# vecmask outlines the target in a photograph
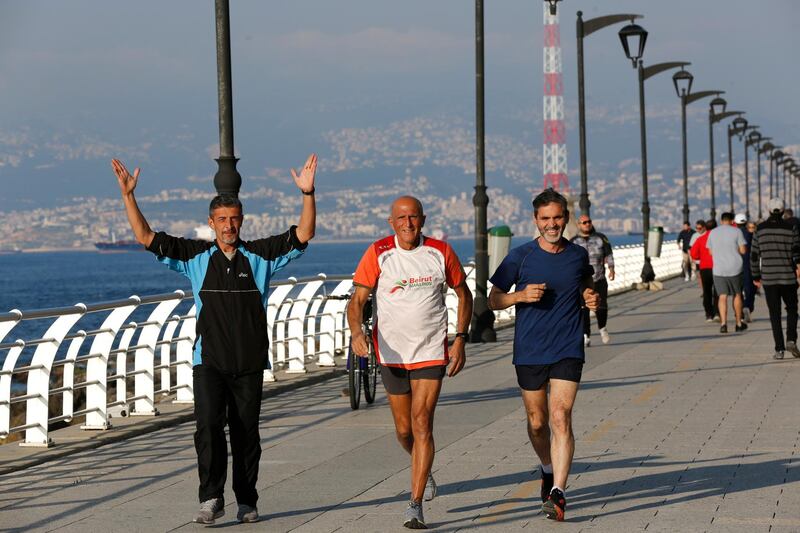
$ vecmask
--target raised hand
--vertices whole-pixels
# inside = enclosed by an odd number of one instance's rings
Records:
[[[296,184],[301,191],[307,193],[314,191],[315,176],[317,165],[317,155],[312,153],[308,158],[305,163],[299,174],[295,170],[294,168],[291,168],[291,174]]]
[[[132,176],[121,161],[117,159],[112,159],[112,168],[117,177],[122,195],[125,196],[132,194],[137,185],[140,172],[140,168],[136,167]]]

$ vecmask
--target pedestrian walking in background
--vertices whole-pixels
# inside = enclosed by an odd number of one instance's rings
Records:
[[[600,297],[600,303],[595,313],[602,342],[607,345],[610,341],[610,337],[607,328],[608,309],[607,305],[608,289],[608,281],[613,281],[615,277],[613,254],[612,247],[607,237],[594,228],[592,220],[586,215],[580,215],[578,222],[578,233],[570,240],[588,251],[590,263],[594,270],[593,278],[594,284],[594,289]],[[587,348],[591,343],[590,310],[584,306],[583,311],[583,322],[584,344]],[[608,279],[606,279],[606,266],[608,266]]]
[[[770,214],[767,220],[758,225],[753,239],[750,261],[754,283],[758,287],[763,287],[771,324],[775,346],[774,359],[783,359],[786,349],[795,357],[800,357],[800,351],[797,346],[798,299],[797,293],[798,285],[797,280],[800,274],[800,237],[797,226],[783,218],[784,204],[780,198],[771,198],[768,204]],[[781,320],[781,301],[785,304],[787,315],[786,343],[784,339]]]
[[[694,260],[698,262],[698,269],[702,293],[702,301],[706,322],[712,322],[717,315],[717,299],[713,284],[713,260],[706,246],[707,240],[711,230],[717,225],[713,219],[710,219],[706,222],[698,221],[696,227],[698,231],[698,236],[690,250],[690,254]]]
[[[742,233],[746,242],[746,250],[743,256],[743,319],[745,323],[750,323],[752,319],[752,312],[754,311],[755,295],[756,288],[753,282],[750,263],[751,247],[753,232],[749,230],[750,225],[748,222],[745,214],[740,213],[735,216],[734,222]],[[755,225],[752,225],[753,229],[755,229]]]
[[[726,212],[721,215],[721,225],[710,232],[706,245],[713,258],[713,283],[718,295],[718,306],[721,326],[720,333],[727,333],[727,307],[728,297],[731,296],[735,319],[735,331],[740,332],[746,330],[747,326],[742,320],[743,316],[742,279],[743,261],[742,257],[745,252],[745,240],[741,231],[734,224],[734,213]]]
[[[694,278],[695,274],[694,263],[691,257],[690,252],[692,242],[692,238],[695,233],[688,222],[684,222],[682,231],[678,234],[677,245],[682,250],[682,264],[681,266],[684,279],[687,282]]]

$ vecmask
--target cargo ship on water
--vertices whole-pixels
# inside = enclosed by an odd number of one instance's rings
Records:
[[[141,244],[134,240],[117,240],[115,234],[111,231],[111,240],[107,241],[95,242],[94,245],[100,252],[118,252],[141,251],[145,251],[145,247]]]

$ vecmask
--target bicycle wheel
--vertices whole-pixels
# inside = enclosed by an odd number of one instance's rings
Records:
[[[376,396],[376,392],[378,369],[378,365],[374,351],[375,350],[370,350],[370,354],[366,360],[365,370],[362,374],[364,383],[364,396],[368,404],[372,404],[375,400]]]
[[[348,350],[348,358],[347,362],[348,370],[349,393],[351,409],[355,410],[359,409],[361,392],[361,380],[360,376],[362,373],[360,369],[360,359],[354,352],[351,345]]]

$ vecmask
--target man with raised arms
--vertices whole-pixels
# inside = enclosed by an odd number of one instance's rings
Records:
[[[317,157],[312,153],[299,175],[293,168],[291,174],[303,197],[299,223],[282,234],[245,242],[239,238],[243,220],[242,204],[236,196],[219,195],[212,200],[209,209],[208,223],[215,234],[215,240],[210,242],[173,237],[163,232],[154,232],[139,209],[134,194],[140,171],[137,167],[132,176],[121,162],[115,158],[111,163],[119,183],[128,219],[137,240],[171,269],[188,277],[191,282],[195,302],[196,322],[193,368],[194,409],[196,424],[194,440],[198,463],[200,510],[193,521],[210,525],[225,514],[224,491],[227,473],[228,451],[225,434],[225,424],[229,427],[232,461],[233,489],[238,505],[238,522],[255,522],[259,520],[256,504],[258,497],[256,488],[261,452],[259,429],[264,369],[269,367],[268,352],[269,340],[265,309],[272,275],[303,253],[314,233],[316,213],[314,187]]]
[[[515,305],[516,312],[513,361],[527,414],[527,431],[535,452],[540,460],[542,509],[548,518],[563,521],[566,505],[565,488],[574,452],[574,436],[572,430],[572,410],[580,382],[584,358],[582,302],[593,311],[598,308],[599,298],[593,287],[593,270],[586,250],[564,238],[563,233],[569,218],[566,198],[549,187],[533,200],[534,221],[541,235],[537,239],[511,250],[491,278],[493,286],[489,296],[489,307],[497,311]]]
[[[413,529],[426,529],[421,502],[432,500],[436,493],[436,485],[431,474],[435,451],[433,432],[434,412],[446,370],[449,377],[455,375],[464,367],[467,330],[472,313],[472,295],[467,287],[465,274],[458,258],[448,243],[421,235],[425,220],[422,203],[412,196],[401,196],[393,202],[388,221],[395,233],[370,245],[359,263],[353,279],[355,288],[348,309],[352,348],[359,357],[368,355],[368,342],[374,345],[400,445],[411,455],[411,499],[404,514],[404,526]],[[453,288],[458,298],[457,325],[454,343],[448,348],[447,330],[448,324],[445,294],[448,286]],[[367,339],[361,328],[364,306],[372,292],[374,301],[373,339]]]

